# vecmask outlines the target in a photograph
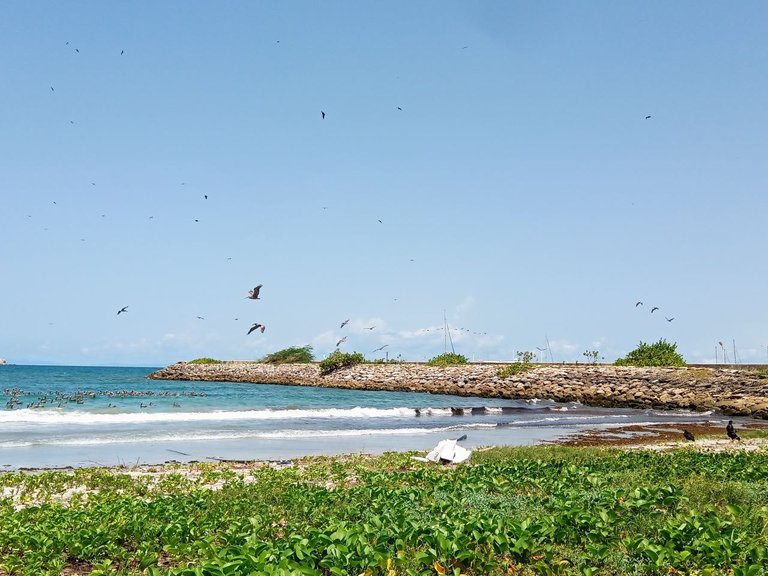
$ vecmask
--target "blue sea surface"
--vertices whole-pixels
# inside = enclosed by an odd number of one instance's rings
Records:
[[[553,440],[588,428],[600,428],[643,422],[705,422],[717,418],[709,413],[594,408],[575,403],[564,404],[546,400],[508,400],[419,393],[364,391],[313,387],[242,383],[149,380],[147,376],[156,368],[0,365],[0,470],[94,465],[153,464],[167,461],[285,459],[314,454],[377,453],[393,450],[430,450],[439,440],[467,435],[466,448],[493,445],[522,445]]]

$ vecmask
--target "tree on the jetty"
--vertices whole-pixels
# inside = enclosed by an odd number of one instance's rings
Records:
[[[261,362],[277,364],[294,363],[310,363],[314,361],[314,356],[311,345],[307,345],[302,347],[290,347],[267,355],[261,359]]]

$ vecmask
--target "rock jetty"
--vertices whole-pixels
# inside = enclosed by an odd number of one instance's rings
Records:
[[[213,364],[177,363],[153,373],[149,377],[153,379],[242,382],[389,391],[421,392],[469,396],[516,399],[546,398],[561,402],[579,402],[592,406],[668,409],[715,410],[728,415],[741,415],[768,420],[768,374],[763,370],[693,367],[677,368],[623,367],[608,365],[537,365],[529,371],[511,377],[499,377],[498,372],[504,364],[472,364],[442,368],[416,363],[363,364],[342,369],[322,376],[318,364],[287,364],[277,365],[255,362],[227,361]]]

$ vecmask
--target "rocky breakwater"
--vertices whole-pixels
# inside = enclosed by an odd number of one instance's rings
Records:
[[[443,368],[413,363],[362,364],[322,375],[317,364],[290,364],[276,365],[254,362],[229,361],[213,364],[176,363],[149,375],[153,379],[242,382],[329,387],[371,390],[423,392],[468,396],[520,399],[546,398],[562,402],[575,401],[594,406],[668,409],[717,410],[725,414],[768,419],[768,377],[761,371],[702,367],[673,368],[620,367],[608,365],[536,365],[529,371],[510,377],[499,377],[500,364],[472,364]]]

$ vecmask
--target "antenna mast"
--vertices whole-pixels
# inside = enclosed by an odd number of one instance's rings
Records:
[[[449,326],[447,322],[447,318],[444,309],[444,330],[445,334],[444,339],[444,352],[447,353],[447,342],[450,341],[452,353],[456,354],[455,353],[454,347],[451,336]]]

